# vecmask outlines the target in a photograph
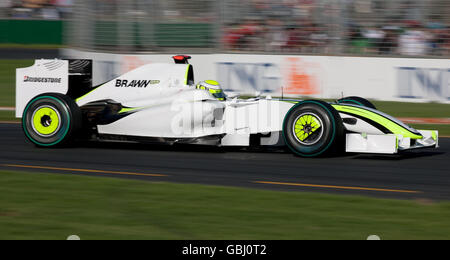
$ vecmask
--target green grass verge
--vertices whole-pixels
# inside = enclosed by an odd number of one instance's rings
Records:
[[[413,117],[436,118],[450,118],[450,104],[432,103],[414,103],[398,102],[376,101],[372,101],[379,110],[396,117]]]
[[[182,184],[154,183],[111,178],[5,171],[0,171],[0,239],[64,239],[68,236],[75,234],[84,239],[249,239],[365,239],[368,235],[375,234],[384,239],[450,239],[450,203],[446,202],[437,203],[379,199],[354,196],[331,195],[295,192],[283,192],[238,188]]]
[[[64,48],[68,47],[66,45],[52,44],[26,44],[6,43],[2,43],[4,44],[0,44],[0,48],[15,49],[57,49]]]
[[[15,121],[19,122],[21,120],[17,118],[15,118],[15,112],[13,111],[0,111],[0,121]]]
[[[439,132],[439,136],[445,136],[450,137],[450,125],[439,125],[421,124],[412,124],[411,126],[416,129],[421,130],[438,130]]]
[[[35,62],[31,60],[0,60],[0,106],[5,106],[10,107],[15,106],[15,82],[16,68],[27,67],[32,65]]]

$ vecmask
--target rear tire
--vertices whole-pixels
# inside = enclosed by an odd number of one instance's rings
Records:
[[[285,117],[283,125],[283,133],[284,139],[288,147],[295,153],[300,156],[307,157],[313,157],[332,152],[341,147],[344,139],[344,127],[341,119],[337,111],[329,104],[325,102],[316,100],[307,100],[299,103],[292,108]]]
[[[366,99],[361,97],[355,96],[349,96],[351,97],[347,97],[337,100],[337,103],[342,104],[350,104],[357,105],[374,109],[376,109],[376,106],[372,103]]]
[[[22,127],[27,138],[39,147],[47,147],[58,146],[66,144],[73,139],[77,131],[81,128],[82,120],[81,112],[74,100],[62,94],[56,93],[47,93],[38,96],[31,100],[27,105],[23,113],[22,122]]]

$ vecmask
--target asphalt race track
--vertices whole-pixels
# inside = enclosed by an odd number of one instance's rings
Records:
[[[328,158],[299,158],[287,152],[247,151],[243,150],[190,146],[160,146],[113,143],[90,142],[67,148],[55,148],[49,149],[37,148],[26,140],[19,124],[0,124],[0,169],[5,170],[43,172],[103,176],[137,179],[147,181],[210,184],[290,191],[300,191],[366,195],[388,198],[450,200],[450,139],[441,138],[439,149],[409,151],[399,155],[346,155]]]

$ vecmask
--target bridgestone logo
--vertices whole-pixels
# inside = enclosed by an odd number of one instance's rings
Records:
[[[145,88],[150,84],[158,84],[161,82],[158,80],[131,80],[133,81],[123,80],[117,79],[116,82],[115,86],[118,87],[124,87],[141,88]]]
[[[51,78],[37,77],[33,77],[25,76],[24,78],[24,82],[30,82],[47,83],[61,83],[62,78]]]

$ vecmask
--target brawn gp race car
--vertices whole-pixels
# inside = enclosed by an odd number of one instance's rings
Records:
[[[188,63],[189,56],[179,55],[173,57],[175,64],[147,64],[98,86],[92,86],[92,60],[36,60],[32,67],[16,69],[16,117],[21,118],[24,132],[27,138],[36,145],[42,147],[52,147],[83,138],[98,140],[113,140],[156,143],[251,147],[256,146],[286,146],[295,154],[306,157],[312,157],[339,151],[343,152],[392,154],[409,149],[438,147],[438,131],[417,130],[386,114],[377,110],[371,102],[361,97],[348,97],[330,103],[318,100],[275,99],[269,96],[244,99],[227,97],[218,82],[210,80],[195,83],[193,66]]]

